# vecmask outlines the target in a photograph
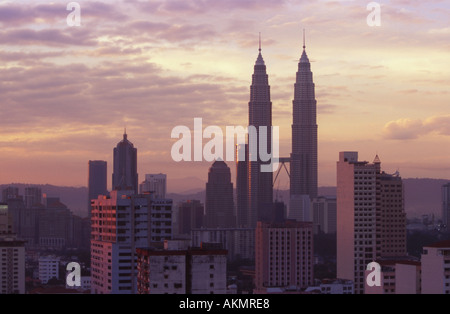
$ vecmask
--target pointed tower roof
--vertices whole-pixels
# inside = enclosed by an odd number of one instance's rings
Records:
[[[255,65],[265,65],[265,63],[261,53],[261,33],[259,33],[259,54],[257,59]]]
[[[302,55],[300,59],[300,63],[308,63],[310,62],[306,52],[306,37],[305,28],[303,31],[303,51]]]
[[[376,164],[379,163],[377,164],[381,163],[381,161],[378,155],[379,154],[377,154],[373,162],[375,164]]]

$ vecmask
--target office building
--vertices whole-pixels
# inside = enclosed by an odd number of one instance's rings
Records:
[[[450,232],[450,182],[442,187],[442,217],[443,225],[445,230]]]
[[[114,150],[114,159],[112,181],[112,186],[113,190],[129,190],[134,191],[134,195],[138,193],[138,184],[137,161],[137,150],[134,146],[128,139],[126,132],[123,136],[123,140],[117,144],[117,146]]]
[[[41,188],[37,187],[26,187],[25,190],[25,207],[29,209],[30,209],[41,204],[42,202],[42,193]]]
[[[139,185],[139,190],[141,194],[147,193],[149,192],[154,193],[154,197],[158,199],[164,199],[167,197],[166,196],[167,174],[146,174],[145,179],[145,181]]]
[[[236,226],[236,218],[234,214],[233,185],[231,181],[231,173],[229,168],[224,161],[218,160],[213,163],[209,170],[208,177],[208,181],[206,185],[205,214],[205,225],[209,228],[231,228]]]
[[[249,136],[248,159],[248,215],[246,227],[256,228],[257,221],[268,221],[273,205],[273,171],[263,171],[262,166],[268,166],[271,161],[263,161],[260,157],[260,147],[267,147],[267,153],[272,153],[272,105],[270,93],[270,87],[265,63],[261,53],[261,44],[260,44],[258,57],[254,66],[254,72],[252,78],[252,84],[250,88],[249,115],[249,126],[256,127],[256,139]],[[261,128],[265,127],[267,131],[267,137],[263,143],[264,137],[260,137]]]
[[[279,224],[273,224],[258,222],[255,241],[256,269],[255,283],[256,287],[256,293],[262,293],[266,292],[268,288],[285,288],[294,289],[298,291],[305,289],[313,284],[314,276],[313,228],[313,224],[309,222],[286,221],[285,223]]]
[[[298,64],[298,71],[296,77],[295,90],[293,104],[292,144],[290,180],[290,194],[292,199],[301,195],[307,195],[312,199],[318,196],[318,137],[317,114],[317,103],[315,97],[315,85],[313,81],[313,75],[310,62],[306,52],[305,40],[304,39],[303,52]],[[293,202],[290,207],[295,207],[299,202]]]
[[[107,195],[107,161],[101,161],[97,160],[95,161],[89,161],[88,166],[88,209],[90,214],[91,199],[97,199],[99,195]]]
[[[337,201],[335,197],[320,196],[312,200],[312,215],[314,226],[314,234],[322,233],[329,234],[336,234],[337,214]]]
[[[236,163],[236,211],[237,227],[248,227],[249,225],[248,218],[249,220],[249,215],[248,202],[249,198],[248,187],[249,189],[248,180],[248,144],[240,144],[236,146],[236,153],[235,157]]]
[[[203,227],[204,209],[204,205],[198,200],[189,200],[179,204],[178,209],[178,234],[183,235],[190,235],[192,229],[195,229]]]

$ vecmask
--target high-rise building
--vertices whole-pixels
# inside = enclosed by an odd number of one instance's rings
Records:
[[[29,209],[33,207],[33,206],[40,205],[42,201],[42,192],[40,188],[38,187],[26,187],[25,190],[25,207]]]
[[[218,160],[213,163],[209,170],[208,177],[208,182],[206,183],[205,218],[205,223],[208,228],[220,228],[235,227],[236,223],[236,219],[234,213],[233,186],[231,179],[231,173],[229,168],[224,161]]]
[[[17,187],[9,186],[2,190],[2,201],[5,203],[12,199],[18,199],[22,197],[19,194],[19,190]]]
[[[274,224],[259,222],[256,229],[255,247],[256,263],[256,274],[255,279],[256,293],[263,293],[267,291],[267,288],[286,288],[299,290],[304,289],[313,284],[314,276],[313,228],[312,223],[306,222],[286,221],[285,223],[279,224]]]
[[[25,294],[25,250],[24,241],[19,241],[13,236],[8,236],[0,235],[0,294]]]
[[[12,216],[9,212],[8,205],[7,203],[0,203],[0,235],[8,234],[12,234],[13,232],[13,221]]]
[[[293,103],[292,145],[290,181],[290,191],[291,199],[296,198],[293,196],[307,195],[312,199],[318,196],[318,137],[317,114],[317,103],[315,97],[315,85],[313,81],[313,75],[310,62],[306,52],[306,46],[304,41],[303,48],[303,52],[298,65],[298,71],[296,76],[295,91]],[[291,205],[295,207],[296,201]]]
[[[179,227],[178,234],[190,235],[192,229],[200,228],[203,227],[204,209],[204,205],[198,200],[189,200],[179,204],[178,209],[178,229]]]
[[[332,234],[336,234],[336,225],[337,213],[336,209],[337,203],[336,197],[320,196],[312,200],[312,214],[314,226],[314,230],[315,234],[319,233]]]
[[[227,251],[222,249],[212,249],[201,247],[196,248],[188,248],[175,250],[167,249],[162,250],[148,249],[137,249],[138,259],[137,265],[138,271],[138,294],[226,294],[227,290]]]
[[[450,294],[450,241],[443,241],[424,247],[421,259],[422,267],[422,294]]]
[[[167,174],[146,174],[145,179],[146,180],[139,185],[139,190],[141,194],[150,192],[154,193],[154,197],[160,199],[164,199],[167,197],[166,196]]]
[[[91,209],[91,200],[97,199],[99,195],[107,195],[107,161],[102,161],[97,160],[95,161],[89,161],[88,166],[89,170],[88,171],[88,208],[89,214]]]
[[[172,238],[172,200],[152,199],[152,194],[135,195],[133,190],[125,191],[112,191],[110,196],[100,196],[92,202],[91,229],[91,263],[92,275],[91,292],[95,294],[132,294],[137,292],[136,248],[150,248],[152,243],[157,242],[161,243]]]
[[[364,293],[365,279],[365,271],[368,264],[381,258],[396,257],[402,257],[406,255],[406,219],[404,207],[403,184],[398,174],[389,175],[381,171],[381,163],[377,155],[373,163],[358,161],[358,152],[341,152],[337,168],[337,277],[354,281],[356,294]]]
[[[112,180],[112,186],[113,190],[132,190],[136,195],[138,192],[138,184],[137,161],[137,150],[132,143],[128,140],[126,132],[123,136],[123,140],[117,144],[117,146],[114,150],[114,160]]]
[[[442,187],[442,200],[443,204],[442,205],[442,219],[445,230],[446,230],[450,232],[450,183],[447,184]]]
[[[244,227],[249,225],[248,221],[249,217],[248,205],[249,195],[248,191],[249,187],[248,182],[248,144],[240,144],[236,146],[236,153],[235,157],[236,163],[236,209],[237,227]]]
[[[249,115],[249,126],[256,127],[256,138],[253,139],[249,134],[248,173],[248,215],[246,227],[256,228],[257,221],[268,221],[273,205],[273,172],[262,171],[262,166],[270,164],[270,162],[263,161],[259,153],[261,147],[267,146],[267,153],[272,152],[272,105],[270,93],[270,87],[265,63],[261,53],[261,46],[260,44],[259,53],[254,68],[250,90]],[[260,137],[261,131],[265,127],[267,131],[267,138]],[[252,142],[256,140],[257,144],[257,150],[254,149],[256,145]]]

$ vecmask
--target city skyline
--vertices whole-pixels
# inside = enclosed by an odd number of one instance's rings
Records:
[[[450,151],[448,103],[448,76],[446,72],[449,30],[446,24],[450,5],[441,2],[387,1],[382,3],[382,27],[368,27],[366,4],[353,1],[330,2],[266,1],[208,1],[206,5],[195,1],[106,2],[81,2],[82,26],[73,28],[67,27],[65,7],[41,1],[2,2],[0,9],[3,42],[0,53],[4,75],[1,82],[3,111],[0,128],[3,135],[0,161],[1,183],[21,182],[76,186],[86,186],[86,164],[88,160],[105,160],[112,166],[111,149],[117,142],[125,125],[139,152],[138,174],[166,172],[169,178],[197,177],[206,182],[207,170],[212,163],[174,163],[170,157],[170,131],[177,125],[192,125],[194,117],[202,117],[206,125],[246,125],[249,79],[258,45],[258,32],[262,33],[264,56],[271,78],[273,110],[273,125],[280,125],[280,155],[284,156],[290,153],[293,88],[296,66],[302,46],[302,29],[307,28],[308,55],[313,63],[317,93],[319,134],[319,186],[336,184],[335,162],[336,154],[347,149],[357,150],[364,156],[381,155],[386,171],[393,172],[399,169],[403,177],[450,178],[450,167],[443,166]],[[287,189],[289,185],[285,177],[281,187]],[[225,13],[228,18],[218,21]]]

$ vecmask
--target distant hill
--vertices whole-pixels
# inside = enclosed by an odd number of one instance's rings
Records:
[[[441,215],[441,190],[442,186],[450,181],[450,180],[434,179],[419,179],[404,179],[405,189],[405,196],[406,210],[408,217],[417,217],[426,214],[435,214],[439,219]],[[43,193],[50,197],[60,197],[61,202],[67,205],[74,213],[83,217],[87,215],[87,195],[88,191],[86,187],[62,187],[50,185],[31,185],[40,187]],[[175,180],[174,184],[169,184],[168,191],[182,191],[179,193],[168,193],[167,197],[173,199],[175,203],[188,200],[196,199],[205,202],[205,189],[194,188],[200,184],[192,185],[188,183],[194,180],[198,184],[201,180],[197,178],[187,178]],[[274,191],[274,197],[281,201],[288,203],[289,197],[289,191],[283,190],[278,191]],[[319,187],[319,195],[327,195],[332,196],[336,195],[336,187]],[[23,196],[25,187],[31,186],[27,184],[10,184],[6,185],[0,185],[1,190],[11,185],[19,188],[19,193]]]

